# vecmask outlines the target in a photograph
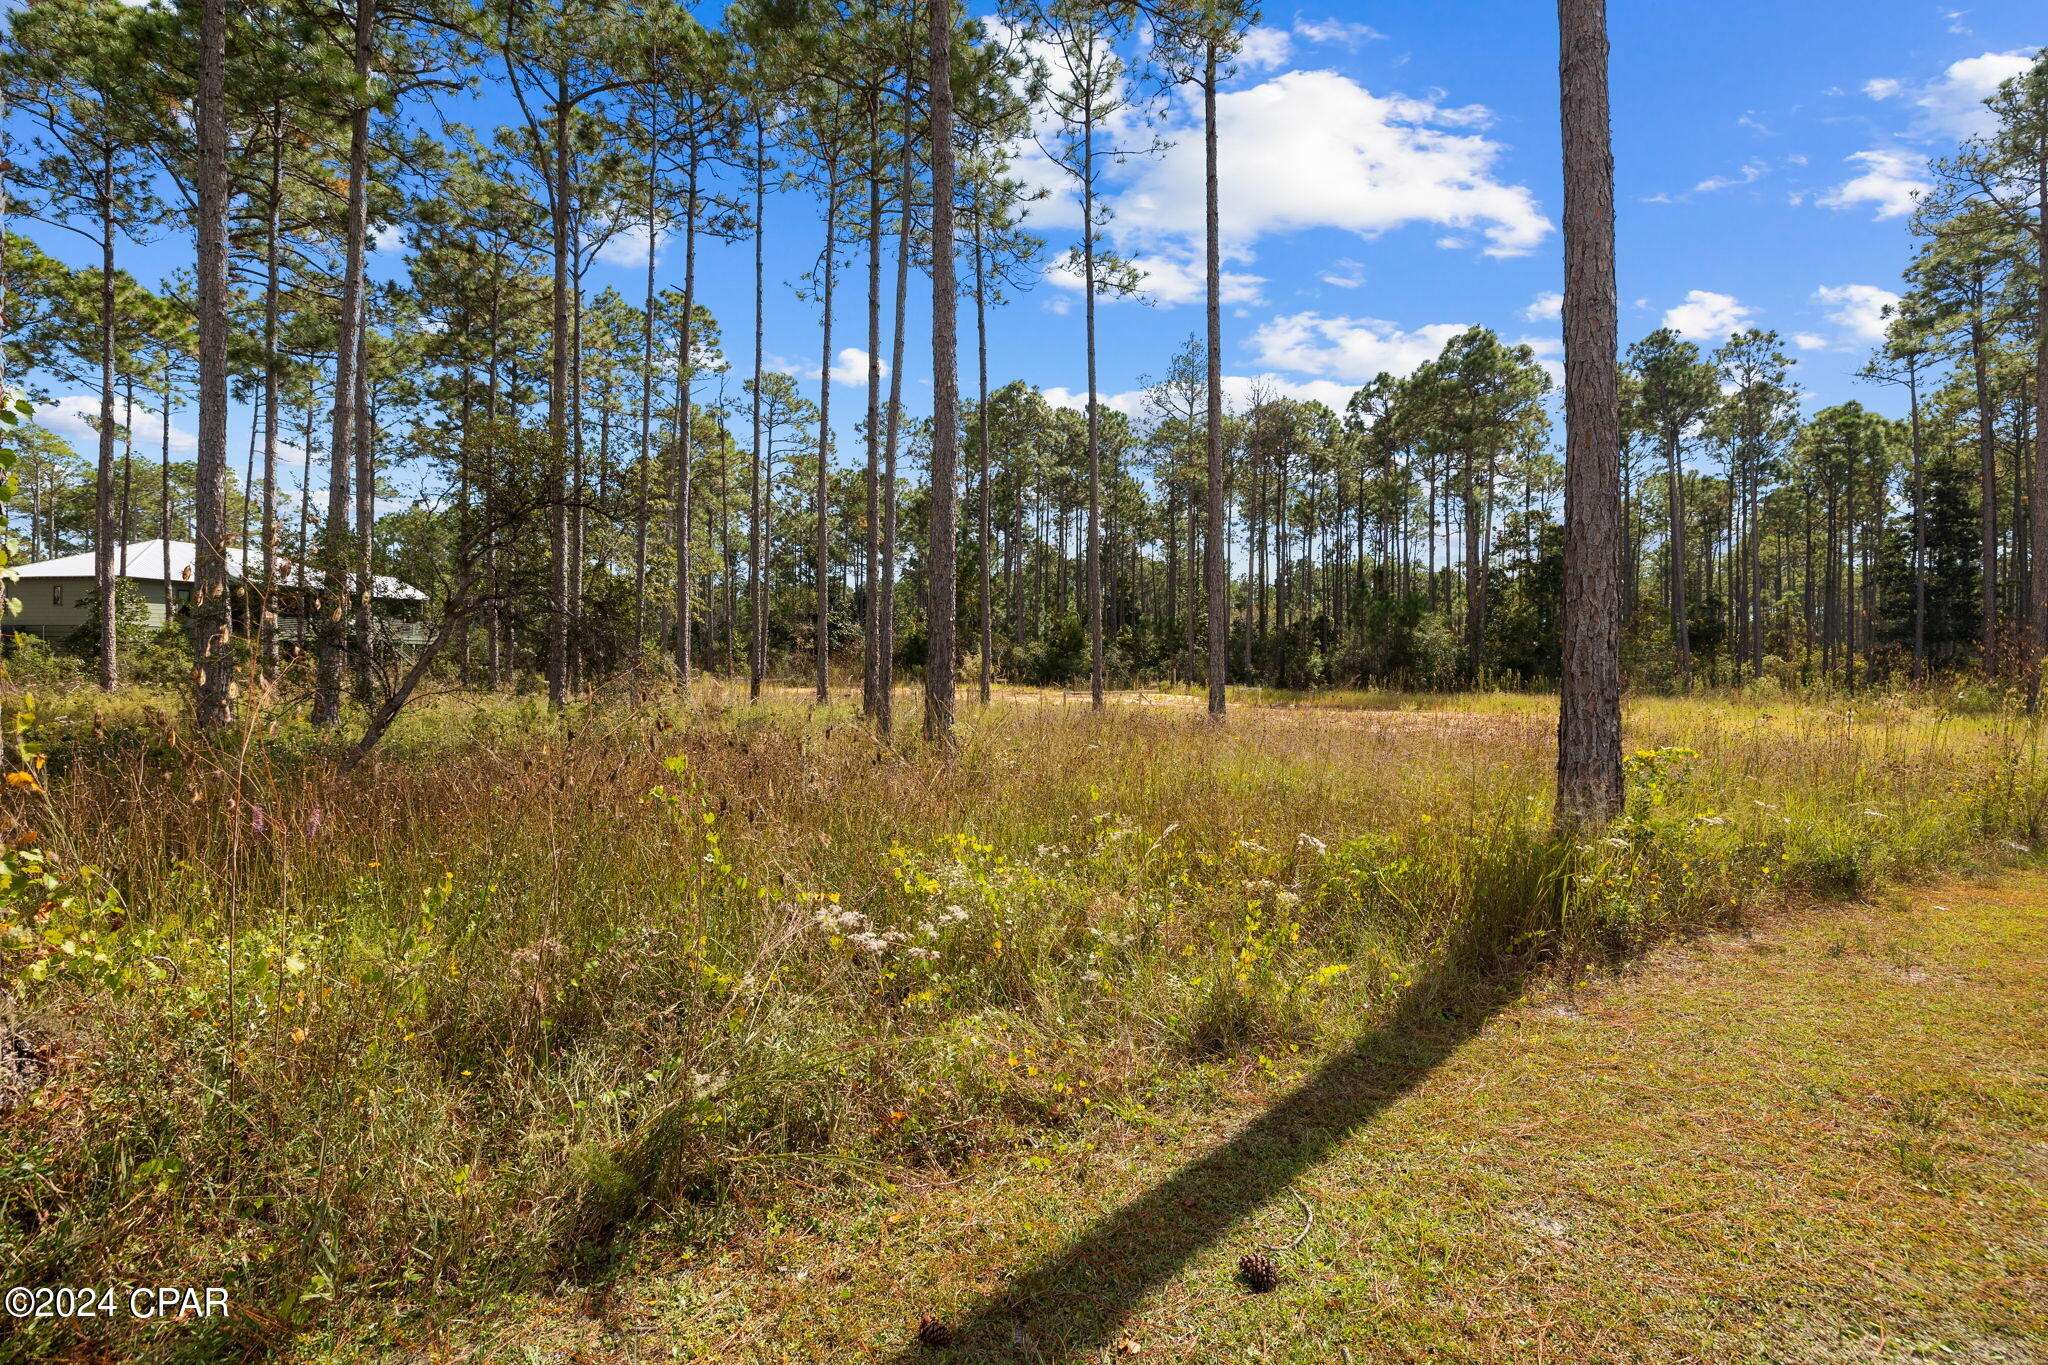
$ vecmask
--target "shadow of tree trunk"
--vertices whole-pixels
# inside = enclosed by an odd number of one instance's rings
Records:
[[[893,1358],[894,1363],[1026,1359],[1036,1362],[1075,1361],[1109,1346],[1140,1303],[1205,1250],[1221,1242],[1308,1171],[1423,1081],[1522,991],[1531,962],[1504,962],[1501,947],[1529,936],[1497,933],[1504,926],[1491,916],[1487,934],[1472,932],[1402,994],[1387,1018],[1216,1148],[1103,1217],[1058,1252],[1018,1276],[953,1327],[953,1344],[939,1351],[912,1344]]]

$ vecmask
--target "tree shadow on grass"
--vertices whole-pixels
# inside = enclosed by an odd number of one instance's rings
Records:
[[[1073,1361],[1109,1346],[1141,1302],[1205,1250],[1225,1239],[1302,1175],[1422,1082],[1521,992],[1526,967],[1477,968],[1469,954],[1457,953],[1451,961],[1406,989],[1387,1019],[1216,1148],[1103,1217],[1058,1252],[1022,1273],[953,1327],[953,1345],[941,1351],[912,1344],[893,1358],[895,1363],[1019,1359],[1041,1362]]]

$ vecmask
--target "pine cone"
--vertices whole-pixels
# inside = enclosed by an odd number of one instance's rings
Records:
[[[921,1345],[931,1348],[938,1348],[950,1345],[954,1337],[951,1329],[943,1322],[928,1315],[921,1315],[916,1332],[916,1339]]]
[[[1242,1257],[1238,1263],[1239,1278],[1253,1293],[1264,1293],[1273,1290],[1278,1285],[1279,1271],[1273,1260],[1263,1253],[1252,1253]]]

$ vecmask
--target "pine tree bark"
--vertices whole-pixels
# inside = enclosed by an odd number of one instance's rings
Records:
[[[1214,38],[1205,44],[1203,90],[1205,178],[1205,285],[1207,389],[1206,438],[1207,476],[1203,571],[1208,613],[1207,670],[1209,715],[1220,722],[1227,714],[1228,627],[1225,549],[1224,450],[1221,340],[1218,144],[1216,109],[1218,62]]]
[[[957,474],[958,456],[957,293],[954,194],[955,189],[954,108],[951,74],[953,0],[925,0],[929,8],[929,86],[932,193],[932,354],[934,397],[932,446],[930,461],[930,568],[927,603],[929,651],[925,673],[925,736],[928,741],[949,752],[954,746],[957,598]]]
[[[839,197],[838,152],[835,146],[828,158],[824,256],[822,272],[822,332],[817,463],[814,508],[817,520],[815,542],[815,674],[816,702],[822,706],[829,702],[830,626],[829,576],[830,565],[829,474],[833,304],[837,247]]]
[[[226,500],[228,373],[228,314],[227,227],[232,202],[227,163],[226,74],[227,0],[202,0],[195,119],[197,138],[197,320],[199,336],[199,407],[195,489],[195,588],[191,619],[197,676],[194,722],[202,732],[224,729],[232,720],[232,659],[227,631]]]
[[[367,219],[367,154],[369,107],[359,100],[351,112],[343,276],[337,339],[335,388],[330,430],[328,510],[321,541],[323,584],[312,724],[329,727],[340,722],[348,602],[350,483],[353,425],[357,409],[356,367],[359,361]],[[358,93],[367,88],[375,20],[374,0],[357,0],[354,17],[354,63]]]
[[[114,172],[110,150],[102,164],[100,239],[101,248],[99,341],[100,345],[100,406],[95,485],[95,580],[99,606],[98,685],[102,691],[112,691],[118,681],[118,620],[115,560],[125,528],[117,535],[115,527],[114,449],[116,437],[115,406],[116,317],[115,230],[113,219]]]
[[[1566,493],[1557,819],[1565,827],[1602,824],[1617,814],[1622,805],[1619,546],[1620,444],[1613,185],[1607,82],[1608,48],[1605,0],[1559,0],[1561,122],[1563,131],[1565,279],[1563,315],[1566,355]]]

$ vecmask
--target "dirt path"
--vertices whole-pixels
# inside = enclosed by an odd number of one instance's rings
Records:
[[[1494,1012],[1432,1013],[1366,1039],[1347,1067],[1245,1084],[1213,1113],[1116,1122],[992,1160],[955,1187],[874,1196],[670,1274],[628,1282],[593,1316],[587,1295],[527,1305],[437,1358],[545,1360],[890,1361],[1484,1362],[2031,1362],[2048,1357],[2048,878],[2038,871],[1991,883],[1953,882],[1900,894],[1892,905],[1809,913],[1751,934],[1665,948],[1618,977],[1568,995],[1542,987]],[[1281,1246],[1279,1290],[1254,1296],[1234,1280],[1237,1259],[1263,1243]],[[925,1312],[956,1332],[950,1349],[911,1344]]]

